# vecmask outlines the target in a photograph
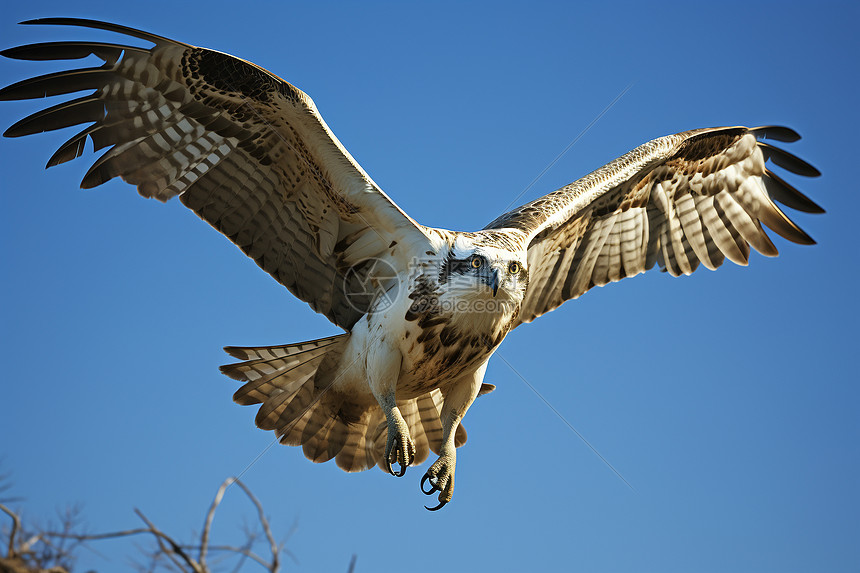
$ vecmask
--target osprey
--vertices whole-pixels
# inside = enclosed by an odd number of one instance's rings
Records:
[[[762,140],[795,141],[800,137],[787,127],[726,127],[693,130],[652,140],[573,183],[501,216],[477,232],[458,232],[420,226],[383,193],[334,136],[307,95],[275,75],[245,60],[119,25],[81,19],[51,18],[24,22],[106,29],[152,43],[153,47],[97,42],[51,42],[6,49],[3,56],[26,60],[66,60],[97,56],[104,65],[58,72],[19,82],[0,90],[0,100],[18,100],[88,91],[86,95],[40,111],[14,124],[4,134],[10,138],[88,123],[48,160],[49,167],[81,156],[88,137],[96,150],[109,148],[86,173],[80,187],[92,188],[118,176],[137,187],[140,195],[166,201],[174,196],[237,245],[278,282],[346,332],[323,339],[271,347],[228,347],[224,350],[241,361],[221,367],[225,374],[243,382],[233,399],[243,405],[260,404],[255,424],[276,433],[281,443],[300,447],[314,463],[332,460],[345,471],[361,471],[375,465],[399,477],[434,451],[438,457],[421,479],[422,492],[438,495],[437,510],[452,499],[457,450],[467,439],[461,421],[476,397],[494,389],[483,381],[489,358],[511,330],[592,289],[658,267],[674,276],[691,274],[701,264],[713,271],[727,259],[746,266],[751,246],[766,256],[778,255],[762,224],[794,243],[815,244],[775,203],[815,214],[823,210],[769,169],[766,161],[800,175],[816,176],[820,173],[806,162]]]

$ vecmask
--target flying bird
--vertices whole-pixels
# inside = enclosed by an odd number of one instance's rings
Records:
[[[48,168],[83,155],[88,138],[96,151],[107,148],[82,178],[81,188],[93,188],[117,176],[136,187],[141,196],[166,201],[174,197],[231,240],[280,284],[344,331],[328,338],[277,346],[224,348],[240,362],[222,366],[223,373],[244,383],[233,396],[240,405],[259,405],[256,426],[274,431],[282,444],[300,446],[312,462],[334,461],[351,473],[376,466],[396,476],[438,454],[421,479],[422,492],[437,496],[436,510],[452,500],[457,450],[467,439],[461,420],[477,397],[494,389],[483,381],[488,361],[509,332],[592,289],[657,267],[674,276],[689,275],[701,265],[713,270],[727,260],[746,266],[751,246],[767,257],[779,254],[762,225],[798,244],[815,244],[776,204],[818,214],[824,210],[772,171],[771,164],[802,176],[820,175],[810,164],[763,140],[793,142],[800,138],[792,129],[777,126],[698,129],[654,139],[567,186],[502,215],[477,232],[461,232],[423,226],[406,214],[381,190],[338,141],[304,91],[246,60],[120,25],[82,19],[50,18],[28,21],[23,24],[64,25],[107,30],[153,44],[149,47],[101,42],[48,42],[7,49],[1,55],[22,60],[72,60],[96,56],[103,65],[53,73],[18,82],[0,90],[1,100],[20,100],[83,92],[87,94],[33,114],[9,127],[3,135],[12,138],[87,123],[52,155]]]

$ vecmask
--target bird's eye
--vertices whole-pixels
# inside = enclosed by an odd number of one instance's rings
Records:
[[[471,263],[472,268],[477,269],[481,267],[483,263],[483,262],[480,257],[476,257],[478,256],[472,258]]]
[[[517,262],[511,262],[508,268],[509,273],[512,274],[518,274],[521,270],[521,265]]]

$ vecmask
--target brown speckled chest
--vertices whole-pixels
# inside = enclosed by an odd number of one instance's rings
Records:
[[[443,311],[439,303],[439,293],[430,281],[419,279],[409,296],[411,303],[405,315],[406,322],[404,368],[398,387],[398,393],[402,395],[419,395],[436,387],[444,387],[463,375],[473,371],[486,361],[510,330],[516,316],[506,319],[501,316],[499,321],[485,332],[475,332],[454,325],[452,321],[454,317],[450,311]]]

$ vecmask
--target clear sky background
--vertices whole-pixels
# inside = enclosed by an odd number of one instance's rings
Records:
[[[747,269],[732,264],[677,280],[656,271],[593,291],[508,336],[485,377],[499,389],[477,401],[465,419],[470,441],[459,451],[454,501],[442,511],[428,514],[417,486],[426,464],[398,480],[377,470],[345,475],[332,462],[315,466],[298,449],[274,446],[252,463],[274,437],[253,427],[255,409],[231,403],[237,383],[219,374],[224,345],[275,345],[338,333],[181,204],[148,202],[119,180],[87,192],[76,189],[94,155],[44,172],[45,160],[74,131],[0,141],[2,270],[0,451],[26,519],[45,518],[68,503],[81,502],[91,532],[136,526],[135,506],[176,538],[198,529],[219,482],[248,468],[242,477],[265,504],[279,536],[298,523],[288,545],[299,561],[285,571],[345,571],[351,555],[358,554],[357,571],[418,571],[760,572],[855,571],[860,569],[858,324],[856,239],[858,98],[858,3],[571,4],[531,2],[525,7],[498,2],[478,4],[157,2],[34,2],[5,4],[0,29],[3,47],[50,40],[106,38],[95,30],[15,26],[21,19],[69,15],[108,20],[240,56],[273,71],[310,94],[337,136],[375,180],[405,211],[424,224],[474,231],[496,217],[627,85],[633,86],[518,202],[526,202],[568,183],[653,137],[698,127],[782,123],[802,133],[802,141],[785,146],[824,172],[817,180],[785,176],[829,211],[825,216],[791,214],[820,244],[807,248],[774,238],[782,256],[771,260],[754,253]],[[82,553],[80,570],[123,571],[136,551],[131,543],[105,541]],[[243,516],[254,518],[237,490],[230,492],[216,524],[217,541],[237,541]],[[636,489],[630,489],[499,358],[511,363]],[[0,61],[0,85],[57,69],[55,64]],[[48,104],[32,101],[0,104],[2,128]]]

